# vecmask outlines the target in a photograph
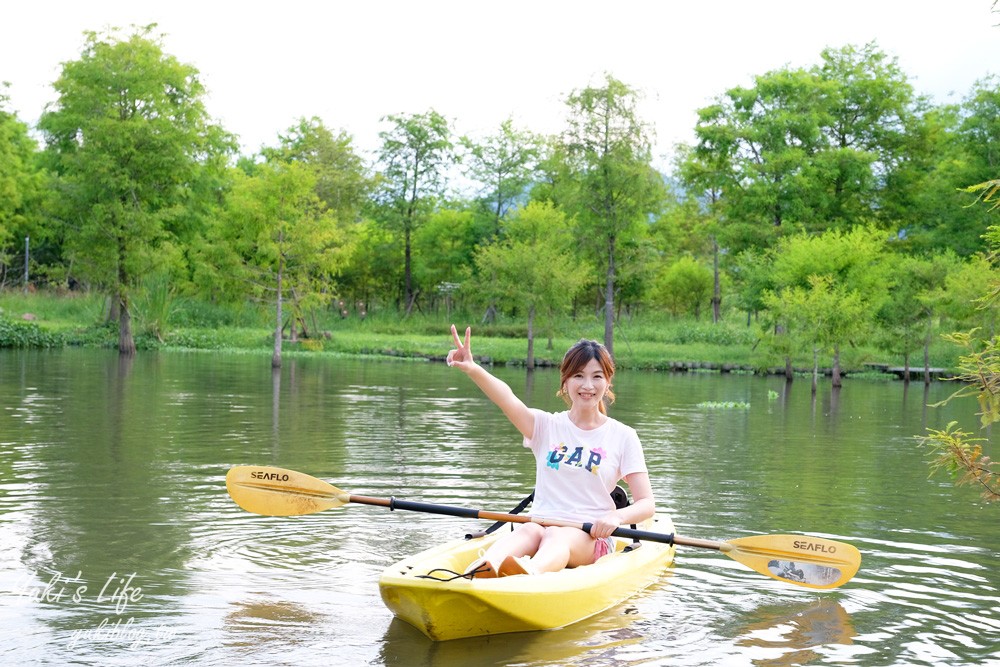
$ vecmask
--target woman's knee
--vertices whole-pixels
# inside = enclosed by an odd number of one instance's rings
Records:
[[[520,526],[517,532],[521,532],[524,536],[529,537],[536,541],[541,541],[544,537],[548,529],[546,527],[536,523],[525,523]]]

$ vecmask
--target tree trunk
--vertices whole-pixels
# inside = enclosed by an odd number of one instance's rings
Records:
[[[785,378],[788,383],[792,382],[794,378],[794,373],[791,356],[785,356]]]
[[[609,354],[613,357],[613,338],[614,304],[615,264],[614,258],[615,244],[615,237],[610,237],[609,242],[608,269],[607,269],[605,293],[605,313],[604,344]]]
[[[273,368],[280,368],[282,364],[282,324],[283,320],[282,305],[283,296],[282,293],[282,283],[283,259],[279,257],[279,265],[277,275],[276,321],[274,336],[274,340],[272,360],[271,364]]]
[[[842,381],[840,363],[839,345],[835,345],[834,348],[833,367],[832,372],[832,387],[842,387]]]
[[[713,251],[713,266],[714,282],[712,303],[713,323],[716,324],[721,320],[721,287],[719,265],[719,245],[714,235],[712,239]]]
[[[924,384],[929,385],[931,381],[930,373],[929,368],[929,345],[930,341],[929,337],[925,337],[924,346]]]
[[[412,279],[411,250],[411,235],[408,223],[404,235],[404,286],[406,306],[406,315],[409,316],[414,304],[415,296],[413,292]]]
[[[535,306],[531,305],[528,312],[527,331],[527,360],[526,364],[528,370],[533,370],[535,366],[534,353],[534,330]]]
[[[904,383],[909,383],[911,378],[910,377],[910,354],[908,351],[904,353],[904,373],[903,377]]]
[[[136,349],[131,324],[131,318],[126,294],[122,291],[119,298],[120,307],[119,322],[119,354],[125,356],[135,356]]]
[[[813,351],[814,353],[814,365],[812,379],[812,383],[811,392],[813,396],[817,393],[818,385],[818,348],[814,347]]]
[[[129,277],[125,267],[126,261],[126,253],[124,239],[119,238],[118,257],[117,288],[118,292],[117,296],[119,329],[119,354],[126,356],[133,356],[136,352],[131,323],[127,290],[129,282]]]

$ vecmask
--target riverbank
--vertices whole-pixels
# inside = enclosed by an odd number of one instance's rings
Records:
[[[473,351],[483,364],[525,366],[529,347],[523,323],[511,320],[479,325],[480,315],[460,313],[421,315],[403,318],[392,312],[309,317],[307,334],[283,340],[283,355],[337,355],[390,357],[442,362],[452,344],[448,330],[452,321],[462,329],[471,321],[473,328]],[[785,374],[784,360],[766,349],[757,326],[746,324],[745,315],[736,314],[721,323],[671,319],[657,314],[624,319],[615,328],[614,351],[618,367],[669,372],[697,372]],[[138,307],[135,322],[136,343],[140,351],[161,349],[202,350],[272,354],[273,332],[269,310],[255,307],[232,308],[178,301],[167,315],[156,321],[144,316]],[[104,298],[90,294],[59,295],[0,292],[0,347],[43,347],[76,346],[114,348],[117,344],[117,327],[102,324]],[[562,320],[535,336],[534,353],[536,367],[558,366],[563,351],[579,338],[603,339],[603,324],[595,317]],[[841,366],[844,376],[904,378],[904,360],[871,345],[846,346],[841,352]],[[936,338],[930,354],[931,379],[949,377],[957,361],[957,349]],[[812,352],[802,351],[791,360],[796,375],[812,374]],[[830,376],[832,359],[829,354],[820,356],[821,373]],[[911,380],[923,380],[923,365],[910,368]]]

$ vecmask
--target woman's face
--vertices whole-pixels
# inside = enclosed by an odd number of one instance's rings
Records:
[[[599,362],[595,359],[591,359],[583,368],[579,369],[566,380],[563,388],[572,403],[573,407],[590,408],[598,408],[608,388],[608,380]]]

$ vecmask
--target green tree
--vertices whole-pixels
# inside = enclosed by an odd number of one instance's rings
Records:
[[[831,349],[833,356],[833,386],[841,386],[840,357],[841,347],[868,333],[875,313],[880,310],[887,293],[893,286],[885,263],[882,259],[885,247],[885,235],[875,229],[858,227],[845,233],[835,230],[819,235],[801,234],[783,238],[771,253],[771,277],[774,286],[764,298],[764,305],[775,313],[787,315],[792,312],[789,307],[777,307],[782,303],[791,303],[806,310],[796,315],[795,322],[803,324],[815,349]]]
[[[725,153],[705,150],[695,150],[687,146],[680,145],[676,160],[676,172],[690,196],[678,205],[671,208],[692,226],[689,236],[704,241],[711,256],[713,277],[712,310],[714,324],[721,320],[722,293],[720,232],[723,227],[720,202],[728,168],[724,160]]]
[[[501,220],[521,198],[526,198],[528,186],[532,183],[542,151],[542,139],[529,131],[516,129],[511,118],[502,122],[498,132],[477,142],[468,137],[462,137],[461,142],[467,153],[466,161],[466,174],[481,187],[479,194],[482,205],[488,210],[491,221],[490,237],[495,237],[500,233]]]
[[[590,87],[571,93],[566,101],[570,111],[569,126],[563,136],[569,191],[565,200],[577,217],[581,244],[591,247],[603,270],[604,345],[613,353],[613,329],[615,314],[615,296],[621,266],[629,262],[628,251],[643,247],[634,241],[646,233],[649,219],[660,212],[665,196],[663,179],[651,166],[651,130],[638,114],[639,92],[607,74],[602,86]]]
[[[263,163],[253,175],[238,175],[218,230],[217,246],[229,279],[234,286],[247,285],[256,299],[275,302],[275,324],[272,366],[280,368],[284,323],[283,305],[287,295],[292,303],[291,329],[293,338],[308,309],[324,305],[331,297],[328,281],[343,263],[342,238],[333,216],[316,193],[315,172],[300,163]]]
[[[810,186],[817,191],[813,201],[818,210],[822,228],[848,229],[856,225],[876,222],[884,181],[898,169],[906,147],[905,134],[910,126],[915,102],[914,90],[894,57],[890,58],[872,42],[863,47],[847,46],[838,49],[828,48],[821,52],[822,63],[811,71],[824,94],[821,98],[823,141],[813,160],[817,182]]]
[[[339,275],[343,305],[340,313],[344,315],[348,303],[352,303],[360,314],[367,316],[375,302],[395,293],[402,283],[402,265],[396,260],[400,255],[401,240],[394,232],[370,219],[363,219],[351,228],[344,247],[344,265]]]
[[[10,98],[1,91],[7,86],[3,83],[0,87],[0,286],[7,281],[8,272],[23,245],[26,236],[38,237],[39,225],[39,208],[42,191],[42,173],[36,166],[37,145],[30,137],[28,126],[19,120],[14,113],[5,110]]]
[[[929,361],[929,350],[936,322],[940,314],[940,298],[936,297],[944,288],[946,277],[954,272],[960,262],[953,253],[939,253],[929,257],[904,255],[890,258],[895,287],[887,293],[887,298],[876,315],[878,335],[877,344],[885,350],[902,355],[904,364],[904,381],[910,381],[911,354],[922,348],[924,353],[925,384],[930,382]]]
[[[653,290],[653,302],[664,307],[674,316],[689,312],[699,319],[702,306],[710,302],[713,289],[713,272],[690,256],[683,256],[664,268]]]
[[[1000,340],[996,334],[983,337],[980,329],[950,334],[944,337],[960,349],[959,371],[955,378],[961,386],[945,403],[956,397],[975,396],[978,402],[981,427],[986,428],[1000,421]],[[953,421],[942,430],[928,429],[924,436],[918,436],[918,440],[931,451],[934,457],[931,462],[932,471],[945,470],[957,476],[959,484],[973,485],[980,489],[983,499],[987,501],[1000,501],[1000,471],[990,457],[984,454],[983,444],[987,441],[963,430]],[[1000,282],[995,274],[979,277],[977,283],[985,293],[975,303],[980,309],[995,311],[1000,303]],[[991,249],[990,260],[995,262],[1000,248],[1000,227],[991,226],[985,236]],[[984,203],[996,204],[996,190],[984,197]]]
[[[443,300],[450,315],[453,296],[471,275],[477,241],[473,210],[459,210],[444,208],[431,213],[426,223],[414,233],[413,246],[418,258],[414,264],[418,283],[432,288],[434,294]]]
[[[813,361],[812,392],[816,394],[818,382],[819,354],[822,350],[833,349],[835,358],[834,373],[834,386],[840,386],[839,361],[839,346],[864,329],[857,323],[866,321],[868,305],[860,292],[843,284],[836,284],[832,275],[810,274],[806,280],[806,285],[795,285],[787,287],[778,292],[770,292],[765,295],[764,303],[779,321],[784,322],[793,338],[808,344],[811,349]]]
[[[890,181],[893,197],[885,210],[900,220],[899,228],[904,229],[908,245],[916,250],[927,252],[947,248],[966,258],[982,250],[982,237],[991,223],[990,208],[975,205],[978,192],[964,192],[969,183],[987,184],[997,172],[1000,159],[1000,126],[996,118],[1000,110],[1000,78],[992,76],[977,81],[961,104],[936,107],[925,112],[920,123],[907,129],[908,170],[903,172],[907,179]]]
[[[334,134],[318,117],[308,119],[302,118],[279,137],[279,146],[272,148],[263,148],[262,153],[268,161],[287,162],[300,162],[309,166],[315,173],[317,194],[328,210],[342,223],[352,223],[358,221],[369,196],[373,185],[362,158],[355,149],[352,136],[344,131]]]
[[[572,252],[573,238],[571,226],[564,213],[548,202],[532,202],[505,221],[502,239],[481,247],[476,254],[476,264],[483,279],[480,289],[484,296],[505,306],[525,313],[527,322],[527,368],[535,368],[534,345],[536,316],[550,325],[555,315],[567,309],[580,285],[584,272]]]
[[[982,330],[986,335],[992,336],[996,329],[996,309],[980,307],[980,299],[983,293],[983,285],[1000,281],[1000,277],[992,259],[988,255],[979,254],[968,258],[952,267],[942,277],[940,286],[926,295],[925,300],[935,308],[935,312],[943,318],[947,318],[954,326],[966,328],[974,327]]]
[[[695,130],[697,143],[694,153],[714,188],[721,190],[726,242],[730,252],[738,253],[750,247],[769,248],[788,224],[795,230],[808,222],[812,214],[806,199],[811,172],[807,157],[818,150],[821,139],[818,83],[808,72],[788,68],[755,77],[752,88],[737,87],[729,90],[711,105],[700,110]]]
[[[214,163],[210,158],[232,148],[226,134],[212,125],[202,100],[204,93],[197,70],[164,53],[152,24],[121,40],[113,30],[107,34],[88,33],[81,58],[64,64],[61,75],[54,85],[59,99],[42,115],[39,125],[47,144],[48,163],[59,176],[62,206],[59,213],[66,226],[66,240],[71,257],[79,262],[82,270],[110,293],[119,324],[119,352],[128,355],[135,354],[130,295],[140,277],[154,272],[165,258],[178,258],[178,252],[166,251],[179,226],[188,220],[188,205],[192,184],[201,182],[206,164]]]
[[[912,122],[916,102],[912,88],[896,63],[871,44],[861,48],[824,49],[821,64],[810,69],[786,68],[756,76],[751,87],[734,87],[699,112],[694,152],[694,182],[720,190],[720,237],[724,246],[734,256],[748,248],[770,248],[782,235],[802,230],[816,232],[878,223],[886,189],[903,160],[906,132]]]
[[[381,146],[378,155],[380,170],[375,193],[378,209],[379,220],[389,228],[402,235],[404,259],[403,288],[407,314],[411,312],[417,296],[412,269],[412,237],[417,228],[424,223],[444,190],[446,169],[454,160],[451,132],[447,119],[435,111],[431,110],[423,114],[391,115],[385,118],[391,125],[390,129],[379,132]]]

